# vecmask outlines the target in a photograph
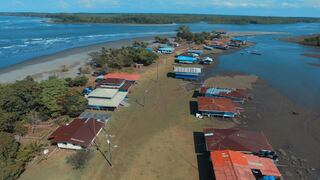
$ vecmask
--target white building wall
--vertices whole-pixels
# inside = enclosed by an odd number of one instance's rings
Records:
[[[59,148],[68,149],[78,150],[82,150],[83,148],[80,146],[68,143],[59,143],[57,144]]]

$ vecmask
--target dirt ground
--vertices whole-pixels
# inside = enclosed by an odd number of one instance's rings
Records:
[[[73,170],[66,162],[65,158],[73,152],[65,150],[59,150],[54,153],[46,160],[28,167],[26,172],[22,174],[21,179],[31,180],[50,179],[64,179],[68,180],[79,179],[101,179],[116,180],[120,179],[129,180],[180,179],[186,180],[203,179],[199,170],[199,158],[196,153],[195,133],[202,131],[203,127],[227,128],[236,127],[235,123],[229,119],[214,118],[201,120],[194,117],[193,112],[194,90],[186,88],[189,82],[166,77],[172,69],[173,55],[165,55],[160,58],[159,62],[146,69],[142,69],[142,78],[134,87],[132,92],[129,96],[130,107],[122,107],[112,114],[112,119],[106,126],[107,133],[101,133],[96,141],[102,153],[108,154],[108,149],[106,135],[112,135],[112,144],[117,145],[112,152],[112,168],[97,149],[92,146],[93,156],[83,170]],[[267,136],[276,150],[280,152],[285,152],[286,156],[281,154],[281,169],[287,179],[293,179],[301,177],[307,179],[316,177],[312,169],[319,166],[320,159],[314,155],[319,154],[319,147],[311,148],[318,140],[317,136],[318,121],[306,120],[314,116],[295,106],[286,98],[269,87],[266,83],[259,81],[253,87],[253,83],[258,79],[254,76],[234,75],[232,76],[217,76],[206,81],[209,85],[238,88],[253,88],[253,100],[248,102],[245,106],[245,112],[240,119],[241,124],[236,126],[250,129],[263,131]],[[304,142],[304,138],[313,138],[311,142]],[[292,112],[298,112],[300,115],[292,115]],[[302,134],[300,128],[305,128]],[[306,152],[311,153],[306,156]],[[303,168],[298,166],[308,167]]]
[[[172,71],[173,55],[166,55],[161,57],[158,65],[154,64],[143,73],[141,79],[133,89],[133,93],[129,95],[129,99],[130,107],[122,107],[112,114],[112,120],[106,125],[107,133],[113,136],[112,142],[119,147],[113,149],[112,156],[112,169],[108,164],[99,151],[95,150],[93,157],[89,162],[86,168],[80,171],[71,169],[69,165],[65,163],[65,158],[72,152],[65,150],[59,150],[51,155],[48,159],[27,168],[26,172],[22,174],[21,179],[66,179],[144,179],[148,180],[153,179],[199,179],[197,163],[197,158],[194,147],[193,132],[198,131],[202,131],[203,126],[211,126],[223,128],[233,127],[234,123],[229,120],[212,119],[208,121],[199,120],[191,114],[190,103],[192,100],[193,91],[187,91],[185,87],[188,82],[167,77],[167,73]],[[106,133],[101,133],[97,141],[100,147],[101,151],[107,153]]]

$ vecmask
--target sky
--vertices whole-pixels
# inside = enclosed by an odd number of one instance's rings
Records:
[[[101,13],[169,13],[217,14],[230,15],[246,15],[269,16],[320,17],[320,0],[0,0],[0,12],[78,12]]]

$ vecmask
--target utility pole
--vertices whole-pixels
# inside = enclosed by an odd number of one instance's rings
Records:
[[[108,147],[108,159],[110,160],[108,160],[110,164],[111,167],[113,167],[112,162],[112,153],[113,149],[118,147],[117,145],[113,145],[112,142],[112,138],[115,136],[111,135],[106,135],[107,139]]]

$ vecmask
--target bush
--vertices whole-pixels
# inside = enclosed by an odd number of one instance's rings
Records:
[[[92,156],[90,151],[80,150],[82,151],[78,151],[74,154],[68,157],[67,156],[66,162],[72,166],[74,170],[75,169],[83,169],[85,166],[87,162]]]
[[[65,79],[69,87],[74,87],[85,86],[88,81],[88,78],[85,76],[78,76],[73,79],[71,78],[67,78]]]

